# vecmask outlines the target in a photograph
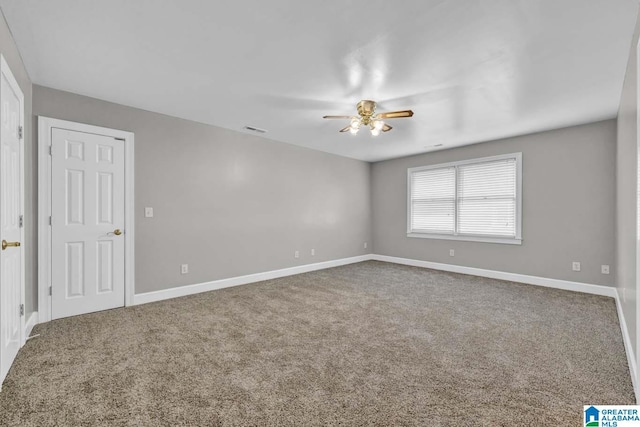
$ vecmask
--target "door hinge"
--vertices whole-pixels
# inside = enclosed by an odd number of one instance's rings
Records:
[[[49,216],[49,224],[51,227],[52,223],[52,218],[53,217]]]
[[[18,128],[18,138],[22,140],[23,138],[23,128],[24,127],[20,126]]]
[[[52,294],[52,287],[50,286],[48,290],[49,290],[49,296],[53,295]]]
[[[52,147],[50,144],[49,149],[49,154],[51,157],[52,153]]]
[[[21,304],[20,307],[20,316],[24,316],[24,304]]]
[[[25,216],[21,215],[19,217],[19,227],[22,228],[24,223],[24,217]]]

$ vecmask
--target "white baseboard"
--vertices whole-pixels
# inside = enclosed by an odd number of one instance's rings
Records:
[[[38,323],[38,313],[39,312],[35,311],[31,313],[25,324],[24,339],[25,342],[31,334],[31,333],[33,329]]]
[[[329,268],[360,262],[370,260],[372,256],[368,254],[359,256],[305,265],[236,277],[197,284],[177,287],[156,291],[134,295],[133,301],[133,305],[137,305],[179,297],[235,286],[304,273]]]
[[[629,333],[627,328],[627,324],[617,290],[616,289],[615,298],[617,310],[623,341],[626,353],[633,387],[636,398],[636,402],[640,402],[640,395],[637,382],[637,368],[635,355],[632,347]]]
[[[605,286],[513,273],[418,260],[373,254],[359,256],[305,265],[236,277],[196,284],[177,287],[134,295],[133,305],[137,305],[200,293],[235,286],[325,269],[369,260],[373,260],[446,271],[496,279],[566,290],[599,295],[616,298],[617,294],[614,287]]]
[[[616,291],[614,287],[598,285],[555,279],[520,274],[455,265],[395,257],[374,254],[371,259],[381,261],[412,266],[427,268],[451,272],[484,277],[515,282],[540,286],[599,295],[616,298]]]

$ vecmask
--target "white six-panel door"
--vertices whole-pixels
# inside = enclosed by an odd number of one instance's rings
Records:
[[[23,342],[24,321],[23,312],[23,295],[24,255],[22,219],[24,185],[23,180],[23,151],[21,146],[23,113],[23,96],[3,57],[2,60],[0,78],[0,227],[0,240],[3,244],[0,255],[0,385],[8,372]]]
[[[125,296],[125,262],[124,227],[125,221],[124,142],[113,137],[62,129],[52,128],[51,229],[52,319],[65,317],[124,306]]]

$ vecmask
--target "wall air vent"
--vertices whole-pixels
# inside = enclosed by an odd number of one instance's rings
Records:
[[[244,128],[243,129],[262,134],[267,133],[267,130],[250,126],[244,126]]]

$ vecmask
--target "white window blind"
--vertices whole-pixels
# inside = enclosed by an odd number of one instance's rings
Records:
[[[458,167],[457,181],[458,195],[458,234],[516,237],[516,162],[514,158],[505,160],[474,164],[462,165]]]
[[[521,153],[427,167],[409,169],[409,200],[408,233],[415,237],[433,237],[472,240],[496,239],[508,243],[520,243],[520,190],[521,186],[519,170],[521,166]]]
[[[455,186],[455,168],[432,169],[414,173],[411,177],[412,229],[420,232],[441,233],[453,234],[455,230],[455,211],[456,207]]]

